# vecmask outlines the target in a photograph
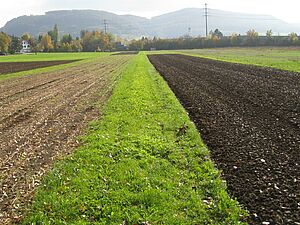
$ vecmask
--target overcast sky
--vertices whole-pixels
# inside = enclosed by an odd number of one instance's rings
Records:
[[[192,7],[203,8],[205,2],[209,4],[209,8],[248,13],[272,15],[291,23],[300,23],[300,15],[299,11],[300,7],[300,0],[287,0],[283,1],[271,0],[244,0],[240,1],[234,0],[6,0],[0,7],[0,28],[8,21],[16,17],[23,15],[29,15],[44,14],[45,11],[64,9],[91,9],[104,10],[120,14],[132,14],[150,18],[150,17],[177,10],[184,8],[188,8]]]

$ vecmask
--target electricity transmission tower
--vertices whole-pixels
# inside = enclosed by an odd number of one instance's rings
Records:
[[[207,3],[205,3],[205,15],[204,13],[205,18],[206,32],[206,38],[208,35],[208,12]]]
[[[188,36],[191,36],[191,27],[188,27]]]
[[[107,32],[107,26],[108,24],[106,19],[104,19],[104,27],[105,35]]]

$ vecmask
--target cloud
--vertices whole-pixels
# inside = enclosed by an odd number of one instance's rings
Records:
[[[8,0],[10,1],[5,1],[5,4],[1,4],[0,13],[0,27],[2,26],[8,21],[16,17],[24,15],[37,14],[39,14],[43,12],[43,8],[45,1],[46,0],[38,0],[40,1],[32,0]]]
[[[273,0],[267,0],[263,1],[259,0],[246,0],[238,3],[236,0],[229,0],[225,1],[221,0],[172,0],[95,0],[9,0],[2,4],[0,10],[0,26],[4,25],[4,23],[18,16],[34,14],[42,14],[46,11],[64,9],[87,9],[104,10],[121,14],[132,14],[149,17],[163,13],[169,12],[184,8],[195,7],[203,7],[205,2],[208,2],[210,8],[222,9],[232,11],[248,13],[267,14],[276,16],[289,22],[300,22],[300,15],[298,12],[300,5],[300,1],[289,0],[285,0],[285,9],[281,2],[277,2]]]
[[[45,0],[44,5],[49,9],[72,9],[70,8],[79,9],[88,9],[103,10],[107,10],[113,12],[125,12],[123,13],[134,12],[140,13],[144,12],[146,13],[153,12],[168,12],[188,7],[204,7],[204,0],[203,2],[195,0],[184,1],[164,0],[163,1],[159,0],[109,0],[111,1],[103,0]]]

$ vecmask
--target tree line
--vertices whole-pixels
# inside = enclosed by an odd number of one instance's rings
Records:
[[[78,52],[82,51],[86,52],[101,51],[107,51],[134,50],[134,51],[155,49],[160,50],[191,49],[203,48],[226,47],[261,46],[300,46],[300,41],[297,34],[293,32],[286,36],[275,36],[271,30],[267,31],[265,36],[260,36],[254,29],[250,30],[244,35],[234,33],[229,36],[224,36],[222,32],[217,29],[209,33],[208,37],[192,37],[187,35],[179,38],[166,39],[156,38],[157,37],[151,38],[143,37],[140,39],[127,42],[128,47],[125,47],[120,43],[125,41],[120,38],[117,38],[112,34],[101,31],[90,31],[84,30],[80,32],[80,37],[73,38],[70,34],[64,34],[60,39],[58,26],[56,24],[53,29],[42,35],[40,35],[36,38],[27,33],[23,34],[22,37],[10,36],[0,31],[0,52],[8,53],[8,52],[12,54],[18,52],[22,49],[21,41],[27,41],[29,44],[32,52]]]
[[[222,47],[235,47],[258,46],[300,46],[300,41],[297,34],[293,32],[286,36],[275,36],[271,30],[267,31],[265,36],[260,36],[259,33],[252,29],[248,31],[245,35],[234,33],[229,36],[224,36],[222,32],[217,29],[214,31],[210,31],[208,37],[192,37],[187,35],[179,38],[165,39],[157,38],[155,37],[151,39],[144,37],[138,40],[134,40],[130,42],[129,47],[130,50],[149,50],[153,49],[162,50],[189,49],[209,48]]]
[[[109,33],[105,33],[102,31],[89,31],[85,30],[81,31],[80,37],[73,38],[70,34],[64,34],[60,39],[58,27],[56,24],[53,29],[44,34],[40,35],[36,38],[28,33],[24,33],[21,37],[7,35],[6,33],[0,31],[0,52],[9,53],[13,54],[21,51],[22,47],[22,41],[27,41],[30,46],[31,52],[78,52],[83,51],[87,52],[98,51],[112,51],[116,48],[116,44],[119,40]]]

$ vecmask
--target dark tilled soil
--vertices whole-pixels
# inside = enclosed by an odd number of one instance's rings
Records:
[[[40,183],[41,178],[51,167],[56,160],[72,152],[79,144],[77,140],[78,136],[84,133],[87,122],[99,117],[99,107],[109,98],[115,80],[111,74],[119,71],[126,65],[131,56],[116,56],[103,58],[93,62],[85,63],[67,69],[11,79],[0,82],[0,197],[0,224],[11,224],[20,220],[31,199],[36,188]]]
[[[58,65],[63,64],[65,64],[77,61],[79,60],[62,60],[60,61],[46,61],[28,62],[1,62],[0,65],[0,75],[2,74],[13,73],[17,72],[30,70],[40,68]]]
[[[243,205],[249,210],[250,216],[248,220],[249,224],[300,224],[300,74],[280,70],[235,64],[181,55],[151,55],[149,59],[166,80],[171,88],[189,113],[199,130],[204,140],[210,149],[214,161],[223,172],[223,177],[227,181],[229,192]]]
[[[111,55],[135,55],[139,53],[139,51],[122,51],[124,52],[119,52]]]

